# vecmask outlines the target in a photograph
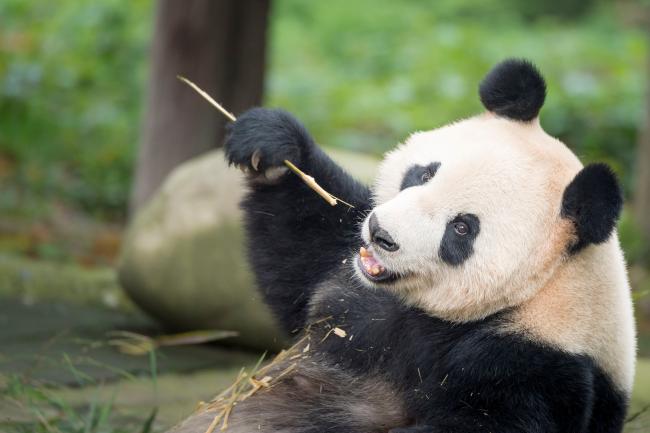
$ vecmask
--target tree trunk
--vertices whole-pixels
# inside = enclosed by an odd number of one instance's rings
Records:
[[[150,81],[131,201],[131,211],[135,210],[148,199],[174,167],[186,160],[221,145],[226,119],[186,85],[177,79],[176,75],[183,75],[196,83],[236,115],[247,108],[262,104],[267,22],[270,0],[160,0],[157,5],[157,13],[152,47]]]
[[[644,235],[646,240],[650,240],[650,80],[646,80],[647,90],[646,88],[645,119],[644,125],[638,145],[637,158],[637,172],[635,190],[635,207],[636,219]],[[650,79],[650,56],[647,56],[646,73],[646,77]],[[650,40],[650,28],[648,34]]]

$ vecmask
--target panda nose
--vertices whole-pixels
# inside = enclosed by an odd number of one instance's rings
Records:
[[[393,252],[398,250],[399,246],[388,233],[388,232],[380,227],[378,220],[374,213],[370,216],[369,223],[369,231],[371,240],[374,244],[383,249],[387,251]]]

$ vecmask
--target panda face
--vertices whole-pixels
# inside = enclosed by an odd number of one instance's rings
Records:
[[[374,186],[374,208],[362,225],[363,245],[354,263],[356,277],[369,286],[379,286],[400,296],[407,303],[448,321],[472,321],[505,310],[497,332],[517,333],[568,352],[592,356],[624,391],[631,389],[634,372],[635,347],[632,306],[623,256],[614,229],[622,207],[622,193],[613,171],[603,163],[583,166],[566,146],[544,132],[537,117],[547,92],[543,78],[529,61],[511,59],[498,64],[479,85],[479,96],[488,112],[432,131],[416,133],[384,159]]]
[[[554,275],[580,265],[577,256],[588,247],[603,244],[610,238],[622,207],[622,196],[615,175],[605,164],[592,164],[584,168],[572,152],[562,143],[546,134],[540,126],[538,116],[546,95],[546,85],[538,70],[529,61],[509,59],[492,69],[479,86],[479,95],[487,113],[431,131],[414,134],[402,145],[387,155],[379,171],[374,190],[375,207],[363,224],[362,235],[365,244],[354,262],[357,277],[369,285],[385,287],[401,296],[405,301],[441,318],[460,321],[477,320],[499,311],[529,303]]]
[[[453,320],[477,319],[526,301],[549,279],[564,257],[573,233],[571,222],[561,216],[563,193],[566,186],[581,168],[580,162],[563,144],[547,135],[536,121],[524,123],[486,113],[433,131],[416,133],[386,157],[379,171],[374,190],[375,207],[363,224],[362,235],[365,245],[356,261],[356,273],[364,282],[393,290],[408,302],[419,306],[437,316]]]

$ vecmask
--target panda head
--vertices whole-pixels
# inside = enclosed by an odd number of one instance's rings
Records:
[[[365,244],[355,261],[356,275],[366,283],[393,291],[409,302],[441,318],[462,321],[479,319],[530,300],[551,279],[559,267],[609,239],[622,207],[621,192],[614,174],[605,164],[595,164],[584,167],[564,144],[545,133],[539,125],[538,114],[544,102],[546,91],[544,79],[530,61],[506,60],[489,72],[480,85],[479,94],[487,112],[431,131],[415,133],[384,158],[374,189],[375,207],[363,223],[362,236]]]

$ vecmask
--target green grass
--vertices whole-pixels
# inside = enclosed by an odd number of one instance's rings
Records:
[[[95,387],[94,394],[88,396],[84,405],[74,406],[59,396],[56,390],[34,382],[25,376],[12,375],[5,379],[0,389],[0,407],[11,410],[13,421],[0,421],[0,429],[7,433],[131,433],[135,432],[150,433],[154,431],[154,424],[158,410],[157,406],[151,407],[149,412],[137,416],[131,415],[127,416],[115,410],[116,389],[108,400],[101,398],[102,385],[77,369],[64,353],[64,365],[60,368],[68,368],[76,378],[80,387]],[[150,351],[150,374],[153,391],[157,394],[156,352]]]

